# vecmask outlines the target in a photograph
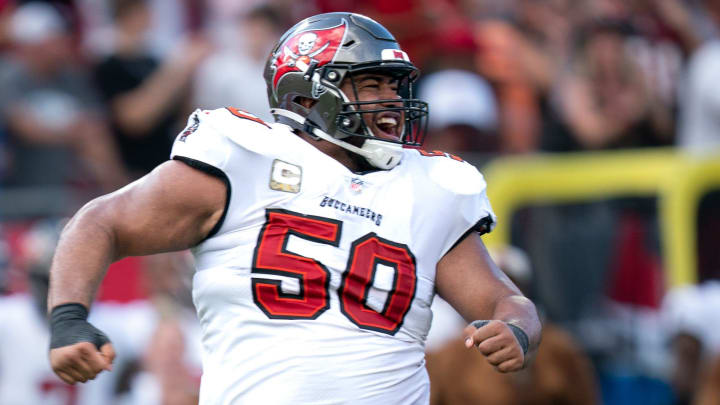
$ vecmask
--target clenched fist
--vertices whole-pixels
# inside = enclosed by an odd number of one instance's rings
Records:
[[[525,363],[525,356],[528,346],[528,338],[524,331],[517,326],[498,320],[484,321],[475,321],[466,327],[464,331],[467,337],[464,344],[468,348],[475,346],[484,355],[489,363],[494,366],[496,370],[503,373],[517,371],[523,368]]]
[[[89,380],[93,380],[103,370],[111,371],[115,354],[111,343],[106,343],[98,350],[95,345],[89,342],[81,342],[72,345],[51,349],[49,355],[51,367],[56,374],[64,381],[69,384],[74,384],[77,382],[85,382]]]
[[[52,369],[62,380],[69,384],[88,381],[93,379],[103,370],[111,370],[115,355],[114,348],[105,334],[86,321],[88,314],[87,308],[77,303],[68,303],[53,308],[50,319],[50,330],[51,334],[49,358]]]

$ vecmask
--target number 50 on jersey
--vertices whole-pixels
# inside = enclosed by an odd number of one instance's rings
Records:
[[[339,246],[343,222],[327,218],[305,215],[281,209],[267,209],[266,222],[260,233],[253,259],[252,273],[291,277],[298,280],[300,288],[297,294],[284,293],[280,287],[280,281],[276,279],[254,277],[252,281],[253,298],[258,307],[271,319],[315,319],[329,308],[330,271],[319,261],[287,251],[287,245],[290,235],[318,243]],[[416,260],[407,246],[384,239],[371,232],[354,241],[351,246],[348,260],[338,292],[342,313],[352,322],[361,328],[393,335],[399,330],[410,307],[416,288]],[[374,280],[376,269],[379,264],[391,267],[395,270],[392,288],[389,292],[384,307],[379,312],[367,305],[368,295]]]

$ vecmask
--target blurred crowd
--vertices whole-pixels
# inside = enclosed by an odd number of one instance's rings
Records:
[[[111,266],[93,315],[119,347],[118,371],[83,387],[62,386],[33,348],[47,339],[40,299],[47,282],[47,269],[61,220],[91,198],[116,189],[147,173],[168,158],[171,144],[192,110],[235,106],[271,122],[262,72],[270,50],[282,33],[300,19],[322,12],[351,11],[369,15],[389,29],[423,73],[416,94],[430,104],[429,134],[424,149],[454,153],[480,165],[502,156],[673,146],[700,155],[720,151],[720,0],[154,0],[0,0],[0,324],[0,404],[181,404],[196,401],[200,362],[188,285],[191,265],[186,254],[125,260]],[[711,220],[701,223],[701,247],[703,283],[667,293],[663,289],[655,204],[648,201],[630,200],[535,208],[521,214],[515,246],[495,254],[503,267],[543,309],[547,320],[543,347],[534,368],[515,376],[488,375],[481,361],[457,352],[455,315],[439,308],[427,350],[435,404],[485,403],[490,404],[720,404],[720,340],[714,308],[720,308],[720,266],[716,236],[720,230],[720,196],[715,192],[706,200]],[[25,383],[11,378],[19,362],[28,365]],[[33,333],[40,343],[25,338]]]

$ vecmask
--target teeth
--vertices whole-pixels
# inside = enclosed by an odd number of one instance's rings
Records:
[[[382,117],[377,120],[377,124],[379,125],[383,125],[386,124],[395,126],[397,125],[397,121],[395,118],[385,116],[387,117]]]

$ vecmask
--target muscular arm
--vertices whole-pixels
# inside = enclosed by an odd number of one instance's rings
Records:
[[[509,328],[501,322],[492,322],[479,329],[469,328],[465,330],[480,350],[499,371],[513,371],[524,366],[526,357],[534,352],[539,344],[541,327],[534,304],[520,293],[518,289],[492,261],[479,235],[473,232],[443,257],[437,266],[436,285],[439,294],[459,312],[467,321],[478,320],[499,320],[519,327],[527,334],[529,341],[528,355],[523,355]],[[509,343],[514,343],[514,347],[502,348]]]
[[[108,265],[126,256],[146,255],[189,248],[203,239],[218,221],[224,210],[226,195],[225,184],[219,179],[177,161],[170,161],[161,165],[145,177],[115,192],[91,201],[74,216],[64,230],[57,248],[50,273],[49,308],[65,303],[74,302],[89,306]]]
[[[87,322],[87,311],[109,264],[126,256],[145,255],[189,248],[205,238],[221,217],[225,208],[226,187],[221,180],[177,161],[170,161],[161,165],[148,175],[116,192],[91,201],[74,216],[62,233],[50,271],[50,287],[48,297],[48,306],[51,313],[51,348],[49,357],[52,368],[63,381],[72,384],[93,379],[103,370],[110,370],[115,351],[102,333]]]

